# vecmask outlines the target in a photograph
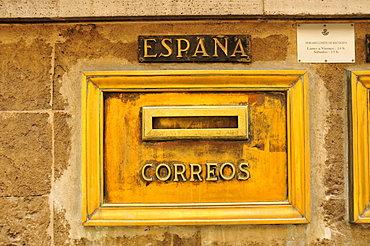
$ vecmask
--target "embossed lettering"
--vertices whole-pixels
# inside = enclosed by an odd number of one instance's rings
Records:
[[[161,181],[166,181],[170,178],[171,174],[171,169],[169,165],[164,163],[160,164],[159,164],[156,169],[156,178]],[[166,169],[167,170],[167,174],[163,177],[160,175],[160,171],[162,167]]]
[[[234,51],[231,56],[231,57],[235,57],[237,53],[238,54],[241,54],[241,57],[248,57],[248,56],[245,51],[243,47],[241,39],[238,39],[238,40],[235,46]]]
[[[207,170],[206,174],[207,172],[206,180],[209,181],[217,181],[218,179],[215,172],[217,167],[217,163],[206,163]]]
[[[242,172],[238,174],[238,180],[248,180],[250,178],[250,174],[249,170],[246,169],[244,169],[249,167],[249,164],[247,163],[240,163],[239,166],[239,171]],[[241,173],[244,173],[242,176]]]
[[[165,38],[161,41],[161,45],[167,50],[167,54],[163,54],[162,52],[159,56],[160,57],[167,57],[171,56],[173,52],[172,49],[166,42],[167,40],[171,45],[172,43],[172,39],[166,38]]]
[[[250,45],[251,39],[250,35],[174,35],[170,36],[139,36],[139,44],[138,61],[141,62],[238,62],[249,63],[251,62],[250,51]]]
[[[219,172],[221,177],[223,178],[221,179],[228,180],[232,180],[234,178],[236,170],[235,171],[235,166],[231,163],[226,162],[221,165],[220,170]],[[226,177],[225,172],[224,170],[228,165],[232,171],[231,170],[231,175],[230,173],[228,177],[227,175]]]
[[[157,57],[157,53],[153,54],[149,54],[149,49],[153,49],[153,47],[147,43],[149,42],[147,41],[152,41],[156,42],[156,39],[144,39],[144,57]]]
[[[144,164],[139,175],[147,182],[160,181],[164,182],[166,181],[181,182],[192,181],[190,182],[200,181],[198,182],[207,181],[224,181],[237,180],[242,181],[250,179],[250,171],[246,168],[250,168],[248,163],[240,163],[238,166],[230,162],[226,162],[224,163],[205,163],[205,165],[202,165],[194,163],[189,164],[189,168],[184,164],[180,163],[168,164],[167,163],[153,164],[152,163]],[[187,179],[187,170],[189,174]],[[201,175],[204,173],[206,175]],[[201,177],[205,176],[205,178]]]
[[[190,46],[190,42],[186,39],[177,39],[177,57],[182,57],[182,52],[185,52],[189,50]],[[184,47],[182,47],[182,43],[185,42],[186,46]]]
[[[195,178],[193,177],[197,176],[197,180],[202,181],[201,172],[202,172],[202,168],[200,164],[190,164],[190,181],[195,181]]]
[[[220,41],[219,42],[218,38],[213,38],[214,42],[214,53],[213,57],[218,57],[218,48],[220,48],[224,53],[227,58],[228,55],[228,38],[224,38],[224,45],[222,45]]]
[[[198,53],[202,54],[202,56],[207,57],[209,56],[206,51],[206,49],[204,43],[204,39],[202,38],[201,37],[198,41],[198,43],[194,52],[193,57],[196,57]]]
[[[148,178],[146,175],[146,169],[149,167],[153,167],[153,164],[145,164],[142,169],[141,174],[143,179],[148,182],[153,181],[153,177]]]
[[[178,164],[174,164],[174,177],[173,181],[179,181],[178,176],[181,176],[182,180],[185,181],[186,181],[185,173],[186,169],[185,165],[183,164],[176,163]],[[179,172],[179,168],[181,169]]]

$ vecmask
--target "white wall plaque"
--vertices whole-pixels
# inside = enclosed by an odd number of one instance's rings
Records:
[[[297,37],[298,57],[298,61],[304,63],[354,63],[355,61],[354,24],[342,23],[340,24],[297,24]]]

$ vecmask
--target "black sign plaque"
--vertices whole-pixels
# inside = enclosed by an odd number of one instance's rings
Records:
[[[250,47],[251,39],[250,35],[177,35],[173,36],[138,36],[138,46],[139,50],[138,57],[139,62],[234,62],[251,63]]]

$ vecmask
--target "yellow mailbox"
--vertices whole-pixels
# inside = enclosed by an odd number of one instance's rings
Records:
[[[369,136],[369,125],[370,119],[369,108],[370,71],[353,71],[348,73],[350,80],[349,87],[350,91],[349,96],[349,136],[350,142],[349,155],[350,165],[349,169],[350,191],[350,221],[356,223],[370,223],[370,174],[369,170],[370,166],[369,156],[370,152]]]
[[[229,224],[266,224],[307,223],[309,219],[309,162],[307,88],[306,71],[254,71],[248,70],[184,71],[134,71],[112,72],[85,72],[83,78],[83,199],[82,210],[83,224],[87,226],[134,225]]]

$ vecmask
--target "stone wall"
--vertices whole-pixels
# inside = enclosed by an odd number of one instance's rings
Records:
[[[105,17],[111,19],[123,17],[167,16],[175,16],[179,17],[184,16],[192,16],[197,18],[201,16],[237,16],[241,17],[250,16],[273,16],[282,15],[299,16],[307,18],[317,15],[323,18],[330,18],[335,15],[341,15],[341,18],[352,18],[359,15],[366,16],[370,11],[370,7],[367,0],[336,1],[332,0],[233,0],[228,1],[218,0],[209,1],[205,0],[148,0],[144,2],[133,0],[116,1],[104,0],[40,0],[34,1],[2,0],[0,6],[0,19],[41,18],[45,18],[53,20],[73,18],[78,18]]]
[[[348,135],[347,102],[348,82],[346,76],[346,70],[370,70],[370,64],[365,64],[365,34],[369,33],[370,23],[365,20],[354,20],[356,45],[356,64],[302,64],[297,62],[296,31],[296,21],[288,20],[229,20],[195,21],[175,21],[97,22],[55,24],[0,24],[0,162],[1,166],[0,177],[0,245],[193,245],[216,246],[241,245],[370,245],[369,225],[350,224],[348,212]],[[311,186],[311,222],[306,225],[238,225],[216,226],[152,226],[108,227],[83,227],[81,220],[81,76],[83,71],[140,70],[159,70],[164,69],[302,69],[308,71],[309,79]],[[230,34],[248,34],[252,35],[252,64],[221,63],[213,64],[174,63],[170,64],[139,64],[137,60],[137,35],[143,35]]]

